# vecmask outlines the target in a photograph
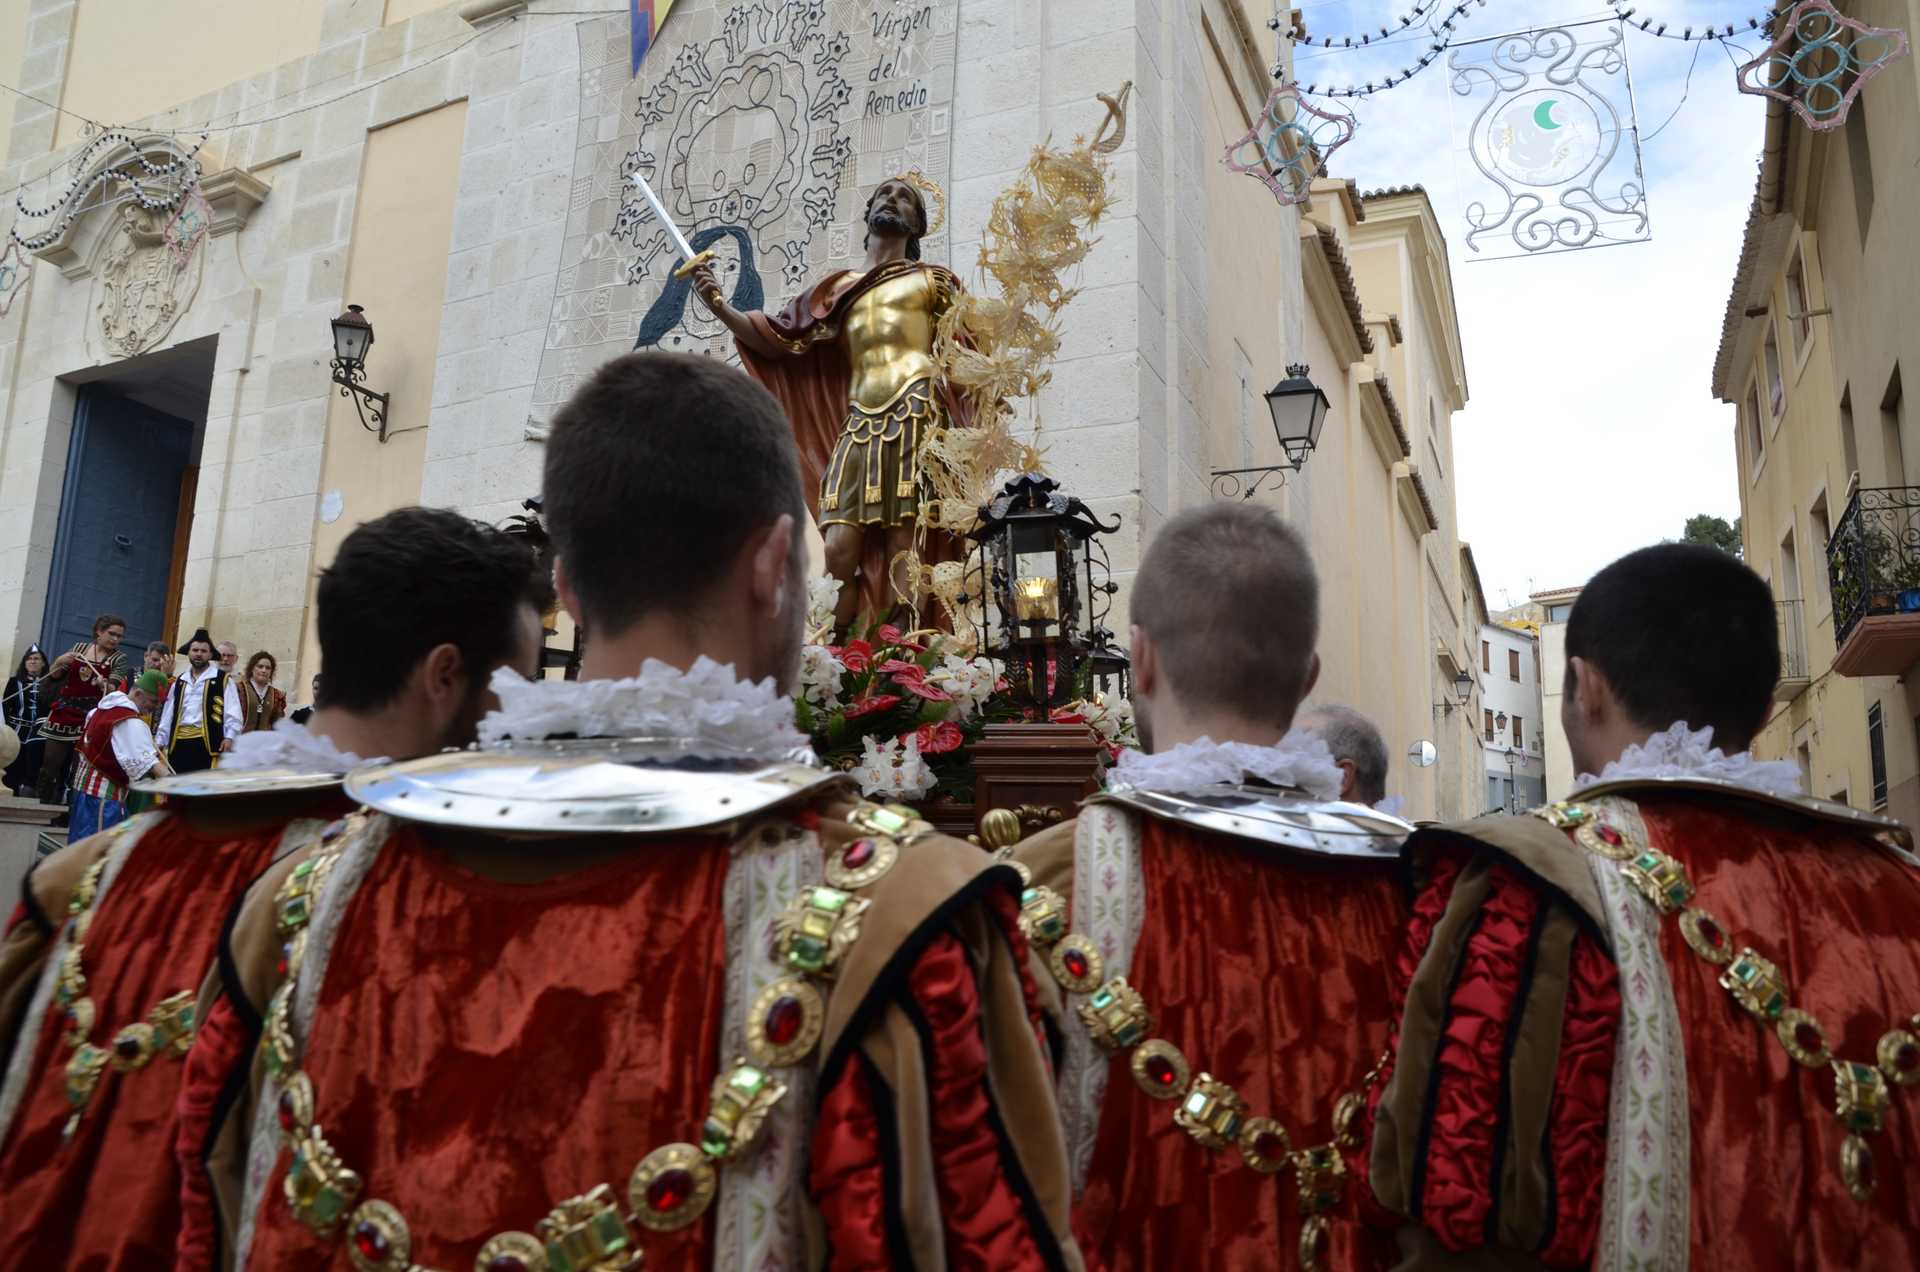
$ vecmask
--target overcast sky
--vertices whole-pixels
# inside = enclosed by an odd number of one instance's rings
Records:
[[[1470,398],[1454,425],[1459,534],[1471,544],[1491,609],[1521,601],[1529,591],[1579,583],[1624,551],[1679,534],[1688,516],[1707,511],[1732,520],[1739,510],[1731,408],[1711,397],[1711,370],[1756,170],[1765,101],[1736,92],[1734,63],[1719,44],[1690,44],[1632,32],[1626,41],[1641,134],[1643,149],[1652,241],[1517,259],[1479,261],[1465,247],[1465,205],[1480,193],[1454,173],[1473,110],[1456,108],[1444,59],[1405,85],[1355,104],[1359,130],[1332,161],[1330,173],[1372,187],[1423,183],[1449,242]],[[1560,0],[1488,0],[1459,23],[1453,41],[1606,15],[1604,6]],[[1411,63],[1430,41],[1414,39],[1361,53],[1299,49],[1296,73],[1302,81],[1364,81]],[[1413,0],[1307,0],[1303,10],[1310,33],[1338,35],[1397,23]],[[1745,23],[1763,4],[1673,0],[1657,10],[1690,22]],[[1740,44],[1756,54],[1765,42],[1751,32]],[[1699,56],[1684,105],[1681,96],[1696,48]]]

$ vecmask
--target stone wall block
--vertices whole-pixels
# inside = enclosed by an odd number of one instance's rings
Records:
[[[381,84],[374,91],[373,121],[377,125],[390,123],[422,113],[446,102],[450,95],[450,65],[445,60],[424,65]]]

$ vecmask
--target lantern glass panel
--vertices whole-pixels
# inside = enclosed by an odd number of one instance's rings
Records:
[[[364,363],[371,341],[372,333],[369,326],[359,323],[336,322],[333,326],[336,354],[342,361],[352,364]]]
[[[1021,636],[1028,639],[1054,638],[1060,636],[1060,565],[1055,533],[1051,525],[1016,525],[1011,530],[1011,603]]]

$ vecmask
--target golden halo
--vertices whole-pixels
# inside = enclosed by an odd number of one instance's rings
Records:
[[[928,226],[920,237],[932,237],[945,225],[947,206],[946,197],[940,185],[918,169],[912,169],[893,178],[911,184],[922,193],[923,203],[930,197],[935,205],[935,211],[930,213]]]

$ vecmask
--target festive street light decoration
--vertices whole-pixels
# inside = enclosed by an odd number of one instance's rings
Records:
[[[332,363],[332,382],[340,387],[341,396],[353,399],[363,427],[376,435],[383,444],[388,438],[386,413],[391,395],[376,392],[364,387],[366,357],[374,341],[374,331],[361,306],[350,303],[345,311],[331,322],[335,354]]]
[[[1055,480],[1037,473],[1024,473],[1008,481],[998,496],[979,510],[979,523],[969,536],[981,545],[971,561],[970,591],[986,600],[979,626],[979,649],[1004,662],[1013,692],[1033,707],[1044,709],[1085,696],[1083,680],[1094,672],[1093,655],[1112,638],[1101,623],[1117,590],[1100,537],[1119,528],[1119,518],[1106,525],[1080,500],[1061,493]],[[1103,664],[1109,676],[1115,674],[1109,643]]]
[[[1351,112],[1330,102],[1325,109],[1308,101],[1297,84],[1282,82],[1272,90],[1261,113],[1249,131],[1225,150],[1224,161],[1229,171],[1254,176],[1267,186],[1282,205],[1298,204],[1308,197],[1313,180],[1324,172],[1331,155],[1350,140],[1357,124]]]
[[[1324,392],[1308,378],[1309,366],[1305,364],[1289,364],[1286,377],[1264,395],[1274,427],[1276,438],[1286,458],[1283,464],[1212,471],[1215,495],[1251,499],[1267,476],[1278,473],[1283,486],[1286,472],[1298,472],[1317,444],[1330,404]]]
[[[1741,92],[1786,102],[1809,128],[1822,132],[1843,126],[1853,103],[1866,81],[1886,66],[1909,53],[1907,34],[1898,29],[1873,27],[1840,13],[1828,0],[1802,0],[1784,17],[1769,48],[1739,68],[1737,82]]]

